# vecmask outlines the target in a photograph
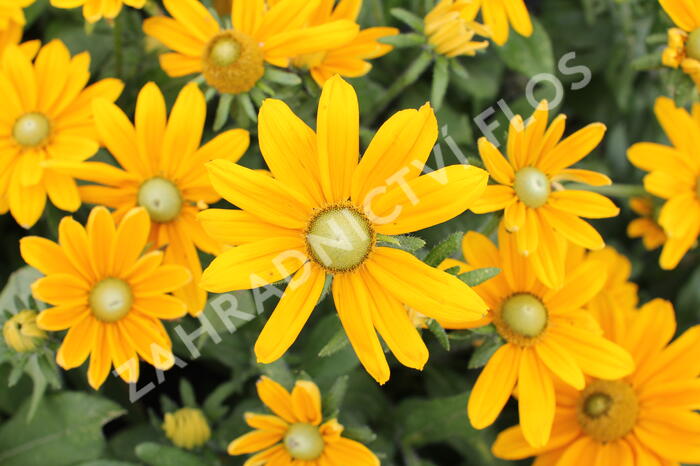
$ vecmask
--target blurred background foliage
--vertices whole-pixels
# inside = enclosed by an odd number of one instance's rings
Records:
[[[225,455],[226,444],[250,429],[243,423],[243,412],[263,410],[254,390],[254,381],[264,373],[290,388],[296,378],[312,378],[324,394],[324,414],[338,416],[348,436],[368,444],[387,466],[476,465],[482,466],[508,464],[491,456],[489,447],[497,431],[518,421],[512,404],[495,426],[484,431],[472,430],[466,416],[466,399],[478,371],[491,353],[489,335],[454,335],[446,352],[444,336],[423,331],[432,356],[422,374],[393,362],[391,380],[380,388],[361,367],[342,333],[330,299],[322,301],[291,351],[277,363],[265,366],[256,364],[251,348],[268,315],[237,321],[237,331],[230,334],[210,306],[204,314],[222,337],[218,344],[206,334],[195,340],[202,357],[192,360],[186,347],[175,337],[175,352],[184,362],[163,375],[143,364],[139,389],[151,384],[156,387],[134,404],[129,402],[129,386],[112,376],[97,394],[86,384],[85,368],[58,373],[50,356],[36,355],[41,361],[19,361],[0,345],[0,462],[2,466],[65,465],[95,466],[242,465],[245,459]],[[401,47],[375,62],[371,74],[351,81],[358,91],[362,111],[364,147],[380,122],[399,109],[419,106],[435,94],[434,79],[447,88],[444,100],[437,113],[442,130],[439,142],[447,165],[460,162],[448,145],[449,137],[470,160],[477,163],[476,140],[482,135],[473,118],[491,106],[496,111],[489,120],[501,123],[495,134],[502,142],[508,117],[496,104],[501,98],[513,112],[528,115],[533,111],[525,96],[529,79],[540,73],[551,73],[561,81],[565,92],[557,111],[568,115],[567,134],[591,122],[602,121],[609,128],[603,144],[583,164],[612,176],[616,184],[639,185],[642,174],[628,163],[625,150],[636,141],[665,141],[652,109],[656,96],[667,95],[686,105],[696,97],[691,81],[680,72],[659,66],[669,21],[655,0],[535,0],[526,2],[536,24],[533,36],[527,39],[512,33],[505,47],[492,46],[475,58],[459,57],[460,67],[442,68],[439,60],[382,110],[374,105],[426,50],[420,46]],[[86,50],[91,52],[93,79],[116,75],[127,83],[118,104],[132,115],[138,90],[149,80],[160,85],[170,106],[187,79],[170,79],[158,68],[159,45],[145,38],[140,27],[147,12],[126,9],[114,24],[102,21],[87,28],[79,11],[53,10],[46,0],[40,0],[27,11],[29,24],[24,39],[62,39],[74,54]],[[624,196],[613,197],[623,211],[618,218],[594,222],[608,243],[630,258],[642,303],[655,296],[672,300],[676,307],[681,329],[698,321],[700,306],[700,270],[697,252],[689,254],[674,271],[661,272],[656,252],[645,252],[640,241],[627,239],[625,229],[633,215]],[[0,299],[2,321],[29,299],[28,286],[35,275],[22,267],[17,240],[28,233],[56,239],[57,221],[65,214],[50,206],[42,219],[31,231],[24,231],[7,215],[1,217],[0,282],[7,285]],[[161,427],[163,415],[184,406],[202,408],[214,433],[206,446],[192,453],[176,448],[166,438]],[[391,15],[392,8],[402,8],[422,17],[433,4],[432,0],[365,0],[361,20],[362,26],[394,25],[409,33],[411,28]],[[466,213],[451,221],[418,234],[427,244],[415,253],[421,257],[450,235],[473,230],[493,231],[493,218]],[[313,126],[319,89],[309,79],[299,79],[296,86],[281,87],[278,95]],[[251,148],[240,163],[256,169],[264,166],[255,141],[256,126],[248,111],[234,103],[226,127],[245,127],[253,133]],[[570,89],[583,76],[560,67],[559,60],[571,51],[576,54],[567,65],[589,67],[591,82],[581,90]],[[236,293],[240,310],[255,313],[251,292]],[[536,98],[554,99],[552,82],[542,81],[535,89]],[[218,96],[210,101],[205,140],[211,138]],[[189,333],[200,327],[198,320],[187,316],[181,324]],[[84,222],[86,206],[75,217]],[[108,161],[110,156],[101,150],[97,157]],[[427,166],[437,166],[433,155]],[[267,313],[275,302],[266,302]]]

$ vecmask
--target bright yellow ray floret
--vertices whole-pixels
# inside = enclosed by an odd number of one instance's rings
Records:
[[[7,29],[9,27],[16,26],[23,27],[26,21],[23,9],[33,4],[37,0],[0,0],[0,31]]]
[[[673,68],[680,68],[694,80],[696,87],[700,85],[700,6],[694,0],[658,0],[663,8],[677,26],[668,30],[668,44],[662,55],[663,64]]]
[[[532,23],[528,12],[524,0],[468,0],[466,9],[464,9],[462,14],[465,19],[470,20],[475,19],[480,10],[483,23],[488,29],[490,37],[499,45],[503,45],[507,42],[509,35],[509,27],[512,26],[515,31],[522,36],[529,37],[533,31]]]
[[[82,7],[83,17],[90,23],[94,23],[103,18],[112,19],[116,18],[120,13],[124,5],[139,9],[144,7],[146,0],[49,0],[52,6],[58,8],[64,8],[68,9],[73,8]]]

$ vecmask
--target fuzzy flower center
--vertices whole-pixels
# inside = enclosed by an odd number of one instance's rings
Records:
[[[160,177],[154,177],[144,182],[141,186],[138,193],[138,204],[146,209],[152,221],[158,223],[166,223],[175,219],[179,214],[182,208],[183,200],[180,191],[175,184],[170,181]]]
[[[217,35],[207,44],[202,59],[204,77],[208,84],[222,93],[238,94],[249,91],[264,75],[264,59],[261,47],[253,38],[237,31],[227,30]]]
[[[92,289],[89,296],[89,305],[95,317],[99,320],[110,323],[116,322],[123,318],[131,309],[133,302],[133,294],[131,288],[128,283],[123,280],[115,278],[106,278],[97,283]]]
[[[37,147],[45,143],[49,138],[51,131],[51,124],[48,118],[41,113],[35,112],[22,115],[15,121],[12,132],[13,137],[18,144],[27,148]]]
[[[534,339],[543,333],[547,326],[548,320],[548,314],[544,305],[540,299],[529,293],[519,293],[511,296],[502,304],[500,315],[493,321],[502,336],[510,342],[526,346],[532,343]]]
[[[319,430],[315,426],[304,423],[297,423],[291,425],[285,434],[283,442],[286,450],[294,459],[304,461],[313,461],[320,457],[324,448],[324,442]]]
[[[632,387],[624,381],[595,380],[586,387],[580,396],[577,411],[577,419],[583,431],[594,440],[603,443],[614,441],[627,435],[634,427],[639,409],[636,395]]]
[[[352,206],[340,205],[330,207],[319,212],[310,221],[306,231],[307,252],[311,258],[330,273],[351,271],[361,265],[369,255],[375,241],[375,235],[368,218],[361,212]]]
[[[515,173],[514,189],[519,199],[527,206],[531,208],[536,208],[540,207],[546,203],[551,191],[551,183],[547,175],[535,167],[523,167]]]
[[[685,51],[687,57],[692,58],[696,60],[700,60],[700,29],[695,29],[694,31],[690,32],[687,39]]]

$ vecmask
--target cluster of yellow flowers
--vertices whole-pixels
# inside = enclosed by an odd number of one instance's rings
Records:
[[[169,113],[159,86],[149,82],[139,92],[133,122],[115,103],[124,85],[113,78],[89,84],[89,54],[72,55],[61,41],[20,43],[24,8],[34,1],[0,1],[0,97],[4,104],[0,122],[0,208],[27,229],[39,221],[48,198],[59,209],[74,213],[83,203],[95,205],[84,227],[70,216],[60,220],[58,242],[31,235],[20,240],[23,259],[45,275],[32,285],[33,297],[52,306],[37,315],[20,314],[3,330],[6,341],[18,351],[31,351],[46,331],[67,331],[55,360],[65,369],[79,367],[89,356],[88,383],[97,390],[114,366],[126,383],[139,379],[139,357],[160,370],[174,365],[171,340],[161,321],[202,313],[209,293],[257,288],[292,277],[253,348],[259,363],[274,363],[293,345],[332,277],[331,294],[342,326],[363,367],[381,385],[391,377],[380,336],[401,365],[422,370],[430,354],[410,315],[427,316],[450,330],[492,326],[505,343],[491,356],[471,392],[467,412],[475,429],[491,425],[515,392],[521,424],[500,434],[492,451],[508,460],[538,455],[536,465],[661,465],[700,461],[700,353],[700,326],[670,342],[677,328],[671,303],[656,299],[639,308],[628,260],[609,247],[586,219],[613,218],[620,210],[606,197],[590,190],[565,188],[570,181],[596,187],[612,183],[605,174],[573,167],[597,147],[606,127],[595,122],[564,138],[566,116],[558,115],[549,123],[549,105],[543,100],[530,119],[512,118],[504,152],[484,137],[477,144],[485,169],[455,164],[422,174],[438,135],[438,123],[431,104],[394,113],[379,129],[360,156],[360,111],[355,89],[341,78],[365,75],[371,68],[369,61],[393,49],[379,39],[399,33],[390,27],[358,28],[359,0],[234,0],[226,23],[197,0],[163,0],[167,13],[146,18],[143,31],[173,51],[161,54],[160,65],[169,76],[199,75],[220,93],[237,94],[252,90],[270,67],[306,70],[322,88],[314,131],[281,100],[267,98],[259,109],[257,142],[269,172],[250,169],[236,163],[248,149],[250,134],[241,128],[224,131],[202,145],[208,102],[196,81],[184,86]],[[690,113],[662,97],[654,111],[673,146],[639,142],[629,149],[629,161],[649,173],[643,181],[647,192],[665,201],[657,216],[651,198],[635,199],[632,206],[642,217],[629,225],[629,236],[642,237],[647,248],[663,246],[660,267],[673,269],[700,236],[700,105]],[[378,465],[380,460],[362,444],[342,437],[343,427],[334,419],[322,419],[320,390],[311,382],[298,380],[292,392],[264,377],[258,383],[259,396],[275,415],[247,414],[245,420],[255,430],[231,442],[230,455],[254,453],[246,465]],[[520,35],[531,35],[532,25],[523,0],[441,0],[425,18],[426,41],[442,56],[472,55],[489,42],[506,43],[510,24]],[[484,235],[468,231],[462,243],[464,261],[449,259],[433,268],[408,252],[387,245],[387,237],[407,234],[445,222],[468,210],[478,214],[503,212],[495,244]],[[684,32],[672,32],[676,46],[666,60],[694,70],[695,36],[700,13],[691,0],[659,0]],[[165,418],[164,430],[175,444],[190,449],[207,441],[211,431],[199,411],[182,411]],[[82,6],[86,21],[117,17],[123,4],[140,9],[146,0],[50,0],[58,9]],[[494,266],[502,273],[472,288],[448,271],[464,272]],[[91,159],[104,146],[119,166]],[[203,272],[198,251],[217,256]],[[239,209],[208,209],[222,198]]]

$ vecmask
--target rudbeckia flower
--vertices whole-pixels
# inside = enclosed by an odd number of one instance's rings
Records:
[[[316,83],[321,86],[331,77],[336,74],[346,77],[357,77],[364,76],[371,70],[372,66],[367,60],[383,56],[393,50],[392,46],[378,42],[380,38],[399,34],[399,29],[391,27],[373,27],[360,31],[355,38],[344,44],[329,50],[295,57],[291,62],[295,66],[309,70]],[[322,0],[312,17],[309,26],[318,26],[338,20],[348,20],[355,23],[362,7],[362,0],[340,0],[334,8],[334,0]]]
[[[14,25],[22,27],[25,23],[25,18],[23,9],[33,4],[37,0],[0,0],[0,30],[6,29],[14,24]]]
[[[610,184],[611,180],[606,176],[589,170],[568,168],[588,155],[601,141],[606,128],[602,123],[593,123],[562,140],[566,116],[558,115],[548,128],[548,103],[542,101],[526,125],[518,114],[510,122],[505,158],[495,145],[482,136],[478,142],[480,155],[495,184],[488,186],[484,195],[472,209],[476,214],[504,210],[503,221],[507,230],[515,235],[519,252],[530,257],[538,278],[551,287],[559,287],[561,283],[565,248],[561,248],[555,237],[560,236],[582,247],[595,250],[605,247],[603,239],[591,225],[580,218],[603,218],[616,216],[620,210],[609,199],[599,194],[583,190],[565,190],[560,182],[570,180],[597,186]]]
[[[652,143],[638,143],[629,148],[628,157],[632,164],[643,170],[650,172],[644,179],[644,187],[648,192],[665,200],[659,214],[658,222],[665,231],[667,238],[660,257],[660,264],[663,269],[674,269],[685,254],[695,243],[700,233],[700,160],[697,149],[700,145],[700,105],[694,105],[692,116],[683,108],[677,108],[671,99],[659,96],[654,107],[657,118],[673,147]]]
[[[493,446],[494,455],[513,460],[537,455],[536,465],[578,466],[583,465],[610,466],[674,465],[679,463],[700,464],[700,414],[696,411],[700,405],[700,370],[698,349],[700,345],[700,326],[693,327],[669,344],[676,330],[674,311],[669,302],[657,299],[643,306],[640,310],[622,313],[623,324],[615,331],[606,328],[606,334],[634,357],[637,369],[627,377],[616,380],[587,379],[585,387],[578,391],[560,383],[556,391],[557,406],[551,441],[541,448],[533,448],[527,443],[521,426],[512,427],[501,433]]]
[[[207,164],[212,184],[225,199],[243,210],[210,209],[199,214],[207,230],[224,243],[238,245],[216,258],[204,272],[201,285],[210,292],[221,292],[261,287],[294,275],[254,346],[257,360],[269,364],[283,355],[297,337],[315,307],[328,276],[333,277],[332,294],[340,320],[363,366],[381,384],[389,379],[389,367],[376,330],[401,363],[420,370],[428,358],[428,350],[407,316],[405,304],[432,318],[459,321],[479,320],[487,309],[480,297],[456,277],[430,267],[406,251],[377,245],[378,235],[398,235],[416,231],[447,221],[469,208],[485,189],[487,172],[473,166],[453,165],[419,176],[437,138],[437,122],[429,103],[417,110],[399,111],[380,128],[359,162],[359,110],[355,90],[337,75],[326,82],[319,102],[316,133],[297,117],[281,100],[267,99],[260,109],[258,130],[260,149],[273,177],[221,159]]]
[[[100,185],[84,185],[78,189],[84,202],[112,207],[117,220],[137,205],[145,207],[151,222],[149,241],[153,248],[165,248],[165,262],[187,266],[195,279],[174,293],[186,302],[191,315],[201,313],[206,302],[206,292],[197,286],[202,269],[197,249],[213,254],[221,252],[221,244],[210,237],[202,228],[196,217],[197,213],[209,204],[221,199],[211,186],[203,164],[214,158],[225,158],[237,162],[249,145],[248,131],[237,129],[225,131],[200,148],[201,139],[206,117],[205,97],[195,83],[190,83],[180,92],[168,119],[164,97],[157,85],[148,82],[139,94],[136,106],[135,126],[131,124],[127,116],[114,104],[105,100],[96,100],[93,105],[97,129],[107,148],[122,167],[118,168],[103,162],[79,162],[61,161],[48,165],[56,170]]]
[[[475,232],[468,232],[463,239],[463,250],[468,268],[496,267],[502,269],[500,274],[474,288],[489,305],[489,316],[498,333],[505,341],[488,362],[475,383],[468,402],[468,415],[474,428],[483,429],[494,422],[517,385],[519,399],[518,408],[523,434],[529,443],[536,446],[544,446],[549,440],[555,412],[554,380],[560,379],[566,384],[577,389],[585,387],[585,374],[605,379],[617,379],[630,373],[635,365],[625,350],[605,339],[592,315],[583,309],[600,291],[606,282],[606,273],[601,263],[587,259],[566,275],[562,289],[553,289],[537,280],[528,261],[517,252],[514,239],[501,226],[498,249],[487,237]]]
[[[481,10],[482,20],[488,29],[490,36],[498,45],[502,45],[507,42],[509,35],[509,25],[522,36],[529,37],[533,31],[532,23],[528,12],[524,0],[468,0],[467,7],[463,12],[463,17],[468,20],[473,20]]]
[[[147,19],[143,25],[144,32],[160,41],[175,52],[161,55],[160,62],[164,72],[173,77],[201,73],[208,84],[222,93],[238,94],[248,91],[264,76],[264,62],[287,68],[291,57],[330,50],[347,43],[357,35],[360,26],[351,21],[345,20],[334,21],[313,27],[304,27],[319,6],[321,0],[282,0],[269,7],[265,0],[234,1],[231,14],[233,29],[224,29],[201,3],[195,0],[164,0],[164,5],[173,18],[160,17]]]
[[[228,454],[233,455],[256,453],[246,461],[245,465],[263,465],[290,466],[296,465],[315,466],[337,465],[368,466],[380,466],[379,459],[366,447],[359,442],[342,437],[343,426],[333,419],[323,422],[321,407],[321,397],[318,387],[311,381],[297,381],[291,393],[278,383],[266,377],[262,377],[257,384],[257,390],[261,400],[274,414],[263,414],[245,413],[245,422],[255,430],[232,441],[228,447]]]
[[[139,9],[144,7],[146,0],[111,0],[107,1],[103,0],[50,0],[51,5],[54,7],[68,9],[82,6],[84,19],[90,23],[94,23],[103,18],[112,19],[117,17],[121,11],[124,4]]]
[[[648,250],[653,250],[659,248],[666,242],[667,238],[663,229],[658,223],[655,206],[651,197],[635,197],[629,199],[630,208],[640,216],[629,223],[627,229],[627,235],[631,238],[642,238],[643,245]]]
[[[675,68],[679,67],[692,78],[696,85],[700,87],[700,7],[692,0],[658,0],[662,7],[678,27],[668,29],[668,44],[662,55],[663,65]]]
[[[89,70],[90,58],[88,53],[81,53],[72,58],[66,46],[60,40],[55,40],[41,48],[34,62],[18,46],[9,46],[3,54],[0,72],[0,92],[3,104],[3,113],[0,124],[0,214],[9,210],[20,225],[27,228],[35,224],[43,212],[47,194],[56,207],[71,212],[77,210],[81,203],[76,184],[72,176],[44,168],[41,163],[47,160],[85,160],[97,152],[99,145],[93,119],[91,103],[94,98],[100,97],[114,102],[124,88],[120,80],[105,79],[85,88],[90,76]]]
[[[472,20],[467,20],[462,13],[471,3],[467,0],[441,0],[424,18],[424,31],[428,38],[428,42],[434,47],[436,52],[449,58],[461,55],[474,56],[477,51],[488,47],[488,41],[478,41],[474,40],[476,33],[488,38],[489,32],[484,26]]]
[[[149,220],[145,208],[134,209],[124,216],[117,228],[106,207],[96,207],[91,212],[85,228],[70,217],[63,218],[59,225],[59,243],[35,236],[25,237],[20,242],[21,254],[25,261],[46,275],[32,284],[32,293],[35,298],[53,306],[41,312],[36,321],[41,329],[53,331],[69,329],[56,356],[57,364],[65,369],[77,368],[90,356],[88,383],[97,390],[107,378],[112,363],[125,382],[137,382],[139,371],[138,356],[162,371],[170,368],[174,363],[170,339],[160,319],[175,319],[185,314],[186,308],[184,302],[166,294],[184,285],[192,276],[184,267],[176,265],[162,265],[163,254],[160,250],[142,254],[148,240]]]

